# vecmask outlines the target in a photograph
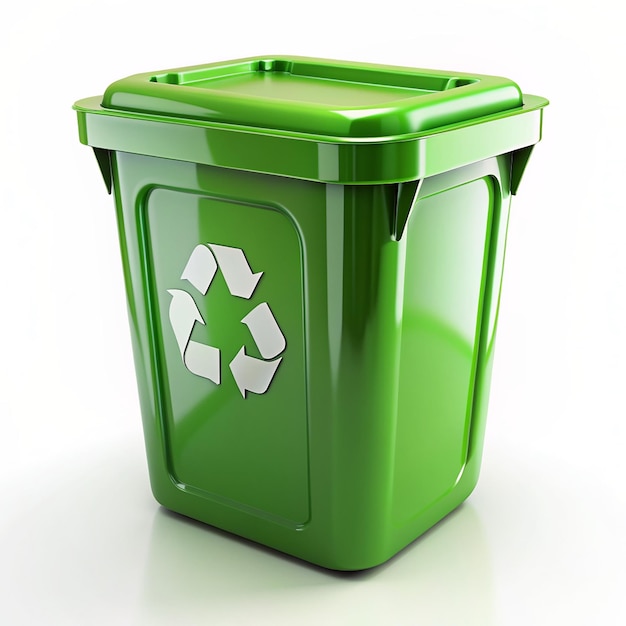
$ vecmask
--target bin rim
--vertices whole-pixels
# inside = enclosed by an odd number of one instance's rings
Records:
[[[274,129],[189,118],[177,117],[160,114],[141,113],[107,108],[102,106],[101,101],[102,96],[93,96],[77,100],[72,107],[77,113],[101,115],[109,117],[141,121],[156,121],[164,123],[200,128],[219,129],[235,133],[241,133],[272,137],[281,137],[317,143],[334,144],[351,144],[358,145],[406,142],[429,137],[434,135],[523,114],[542,109],[550,103],[545,97],[529,94],[522,94],[522,104],[519,108],[459,122],[436,128],[406,134],[370,137],[354,137],[332,136],[296,131]]]

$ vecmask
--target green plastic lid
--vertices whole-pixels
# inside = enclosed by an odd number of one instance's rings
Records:
[[[328,60],[295,57],[258,57],[131,76],[111,84],[104,94],[76,101],[80,141],[94,148],[109,189],[111,185],[110,152],[124,152],[220,167],[330,183],[351,184],[382,184],[415,181],[494,156],[524,150],[541,139],[542,110],[548,103],[547,99],[522,93],[517,85],[506,78]]]
[[[321,138],[367,139],[376,140],[410,136],[520,108],[523,104],[522,93],[515,83],[505,78],[294,57],[258,57],[154,73],[138,74],[118,81],[109,86],[102,99],[102,109],[193,120],[290,133],[298,133]]]

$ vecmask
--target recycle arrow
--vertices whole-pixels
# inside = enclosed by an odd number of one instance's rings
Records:
[[[235,296],[248,299],[252,296],[261,277],[263,272],[253,273],[242,249],[213,244],[200,244],[194,248],[181,277],[189,281],[201,294],[205,296],[216,273],[218,265],[221,270],[230,293]]]
[[[252,295],[263,273],[263,272],[254,273],[253,274],[242,249],[229,247],[213,244],[208,245],[217,258],[218,263],[231,294],[242,298],[249,299]]]
[[[170,303],[169,314],[170,320],[183,362],[192,373],[220,384],[220,353],[219,349],[190,340],[196,322],[206,325],[191,295],[182,290],[172,289],[167,292],[173,297]]]
[[[230,364],[230,368],[236,383],[244,399],[247,391],[259,394],[265,393],[274,376],[281,361],[282,357],[273,361],[264,360],[249,356],[245,352],[245,348],[243,346]],[[264,359],[272,359],[285,350],[286,341],[267,302],[260,304],[256,307],[242,319],[242,323],[247,325],[258,349]]]
[[[209,287],[217,271],[217,263],[210,249],[204,245],[198,245],[193,250],[181,276],[181,278],[189,281],[202,295],[206,295]]]
[[[264,359],[272,359],[282,352],[286,346],[286,341],[282,333],[268,304],[265,302],[260,304],[247,314],[241,321],[247,325],[256,344],[261,354]]]
[[[266,392],[273,378],[282,359],[281,357],[273,361],[266,361],[246,355],[245,346],[243,346],[229,365],[236,383],[243,397],[246,398],[246,392],[250,392],[258,394],[262,394]]]

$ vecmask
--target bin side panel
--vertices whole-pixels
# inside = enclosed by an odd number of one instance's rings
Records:
[[[486,177],[453,188],[418,201],[408,226],[402,331],[392,519],[397,526],[405,525],[454,487],[466,464],[479,342],[481,314],[489,248],[489,234],[495,195],[491,177]]]

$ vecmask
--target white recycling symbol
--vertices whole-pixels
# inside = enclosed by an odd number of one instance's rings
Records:
[[[267,302],[263,302],[254,308],[241,320],[248,328],[263,359],[247,355],[243,345],[229,365],[234,379],[243,397],[249,392],[262,395],[267,391],[283,358],[276,358],[285,350],[286,340]],[[180,278],[185,279],[201,294],[205,297],[219,267],[231,295],[245,299],[251,298],[264,272],[253,273],[242,249],[209,243],[197,245],[193,250]],[[187,291],[171,288],[168,292],[172,297],[169,310],[169,317],[183,363],[188,370],[219,385],[221,381],[221,352],[218,348],[190,340],[195,323],[206,324],[192,296]]]

